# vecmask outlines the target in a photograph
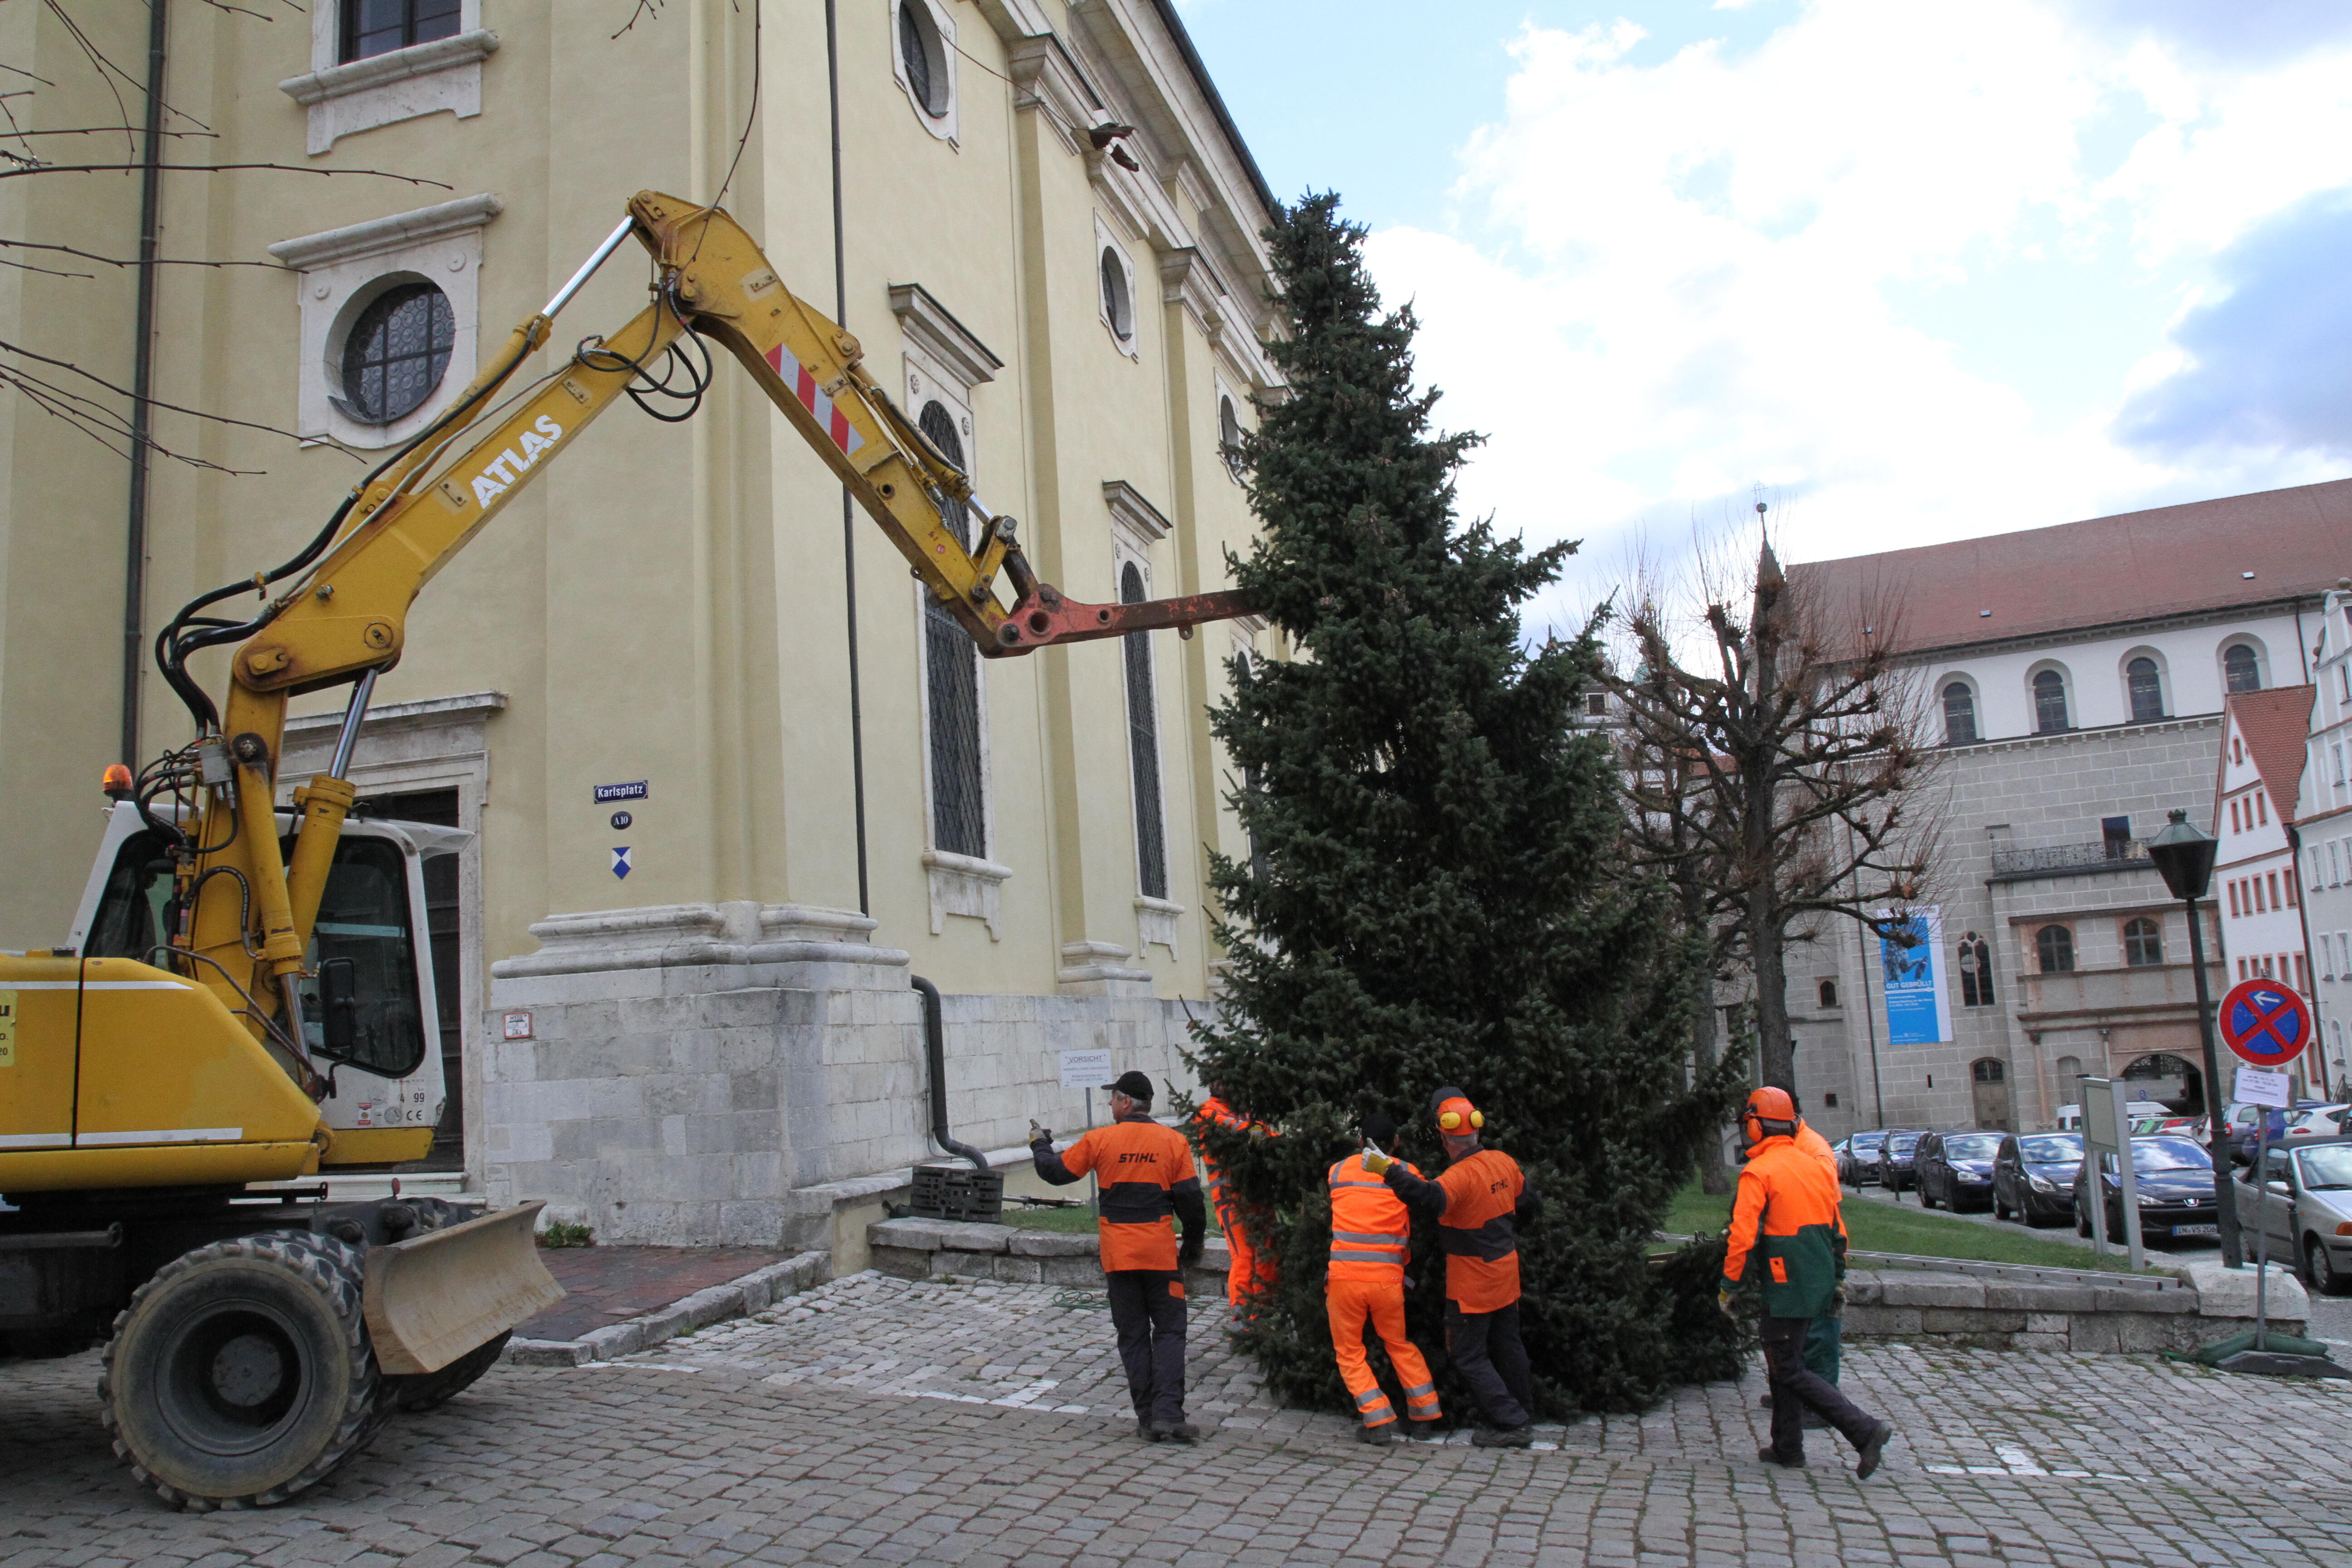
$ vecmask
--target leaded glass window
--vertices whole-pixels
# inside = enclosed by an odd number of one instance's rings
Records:
[[[926,594],[924,617],[933,848],[978,858],[986,856],[986,823],[979,700],[979,649],[936,597]],[[956,416],[939,400],[925,404],[918,418],[919,428],[940,454],[962,469],[967,463]],[[971,547],[969,510],[963,502],[950,500],[943,508],[943,518],[968,551]]]
[[[2033,676],[2032,685],[2038,731],[2047,733],[2063,731],[2069,728],[2067,698],[2064,679],[2057,670],[2045,669]]]
[[[1165,900],[1168,896],[1168,879],[1150,651],[1148,632],[1134,632],[1123,639],[1139,887],[1145,896]],[[1133,563],[1125,563],[1120,574],[1120,598],[1123,603],[1139,603],[1147,597],[1141,573]]]
[[[2262,684],[2258,658],[2252,647],[2241,643],[2232,645],[2224,651],[2223,665],[2227,689],[2232,693],[2260,690]]]
[[[390,424],[425,404],[446,373],[454,345],[454,315],[446,296],[431,283],[418,282],[396,286],[377,297],[362,312],[346,338],[342,357],[343,404],[352,416],[367,424]]]
[[[1972,690],[1966,683],[1956,681],[1947,685],[1942,693],[1947,729],[1947,742],[1953,745],[1971,743],[1979,738]]]
[[[2145,656],[2130,660],[2126,668],[2126,675],[2132,722],[2151,721],[2164,717],[2160,674],[2154,660]]]

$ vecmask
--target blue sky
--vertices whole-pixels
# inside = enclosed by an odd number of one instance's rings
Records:
[[[1987,0],[1930,7],[1897,0],[1630,0],[1621,5],[1496,0],[1180,0],[1187,25],[1276,194],[1335,187],[1360,223],[1385,292],[1418,304],[1423,376],[1446,391],[1441,418],[1490,436],[1463,479],[1464,503],[1532,538],[1587,541],[1560,614],[1606,590],[1634,554],[1673,557],[1762,497],[1774,503],[1790,559],[1839,556],[2352,473],[2352,396],[2342,388],[2352,317],[2341,282],[2352,241],[2352,5],[2302,0]]]

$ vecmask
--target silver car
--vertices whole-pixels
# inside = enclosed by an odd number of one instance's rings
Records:
[[[2352,1295],[2352,1137],[2269,1148],[2265,1153],[2263,1182],[2257,1187],[2251,1166],[2240,1169],[2231,1183],[2250,1251],[2253,1247],[2257,1226],[2267,1231],[2272,1258],[2296,1261],[2311,1289],[2330,1296]]]

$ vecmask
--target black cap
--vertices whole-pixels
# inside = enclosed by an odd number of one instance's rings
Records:
[[[1154,1087],[1150,1079],[1142,1072],[1131,1069],[1122,1074],[1113,1082],[1103,1087],[1107,1089],[1122,1094],[1140,1101],[1150,1101],[1154,1097]]]
[[[1383,1112],[1374,1111],[1362,1118],[1359,1126],[1362,1135],[1372,1142],[1385,1148],[1393,1143],[1397,1131],[1397,1124],[1392,1117]]]

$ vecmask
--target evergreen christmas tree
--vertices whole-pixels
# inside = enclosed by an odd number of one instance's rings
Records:
[[[1243,1335],[1275,1390],[1292,1401],[1349,1409],[1333,1362],[1322,1287],[1329,1229],[1325,1173],[1375,1109],[1407,1125],[1396,1152],[1433,1175],[1443,1162],[1428,1112],[1433,1090],[1457,1084],[1484,1110],[1486,1141],[1517,1159],[1546,1207],[1520,1238],[1524,1331],[1546,1414],[1641,1408],[1675,1382],[1736,1373],[1737,1341],[1712,1304],[1714,1267],[1696,1252],[1659,1268],[1646,1258],[1654,1230],[1734,1089],[1722,1072],[1695,1084],[1686,1067],[1695,945],[1676,933],[1665,889],[1626,856],[1610,750],[1573,721],[1601,657],[1592,637],[1525,647],[1518,608],[1556,577],[1571,543],[1535,551],[1454,516],[1454,472],[1477,437],[1432,432],[1433,393],[1412,391],[1412,311],[1383,312],[1353,227],[1327,194],[1284,211],[1269,232],[1287,332],[1268,346],[1288,384],[1242,445],[1261,536],[1235,576],[1300,654],[1289,662],[1235,663],[1232,693],[1212,723],[1249,784],[1234,801],[1257,853],[1213,865],[1230,963],[1227,1005],[1197,1037],[1196,1065],[1246,1113],[1280,1124],[1281,1136],[1204,1131],[1228,1187],[1280,1272]],[[1415,1238],[1410,1335],[1443,1368],[1444,1267],[1426,1220]],[[1468,1411],[1443,1373],[1450,1413]]]

